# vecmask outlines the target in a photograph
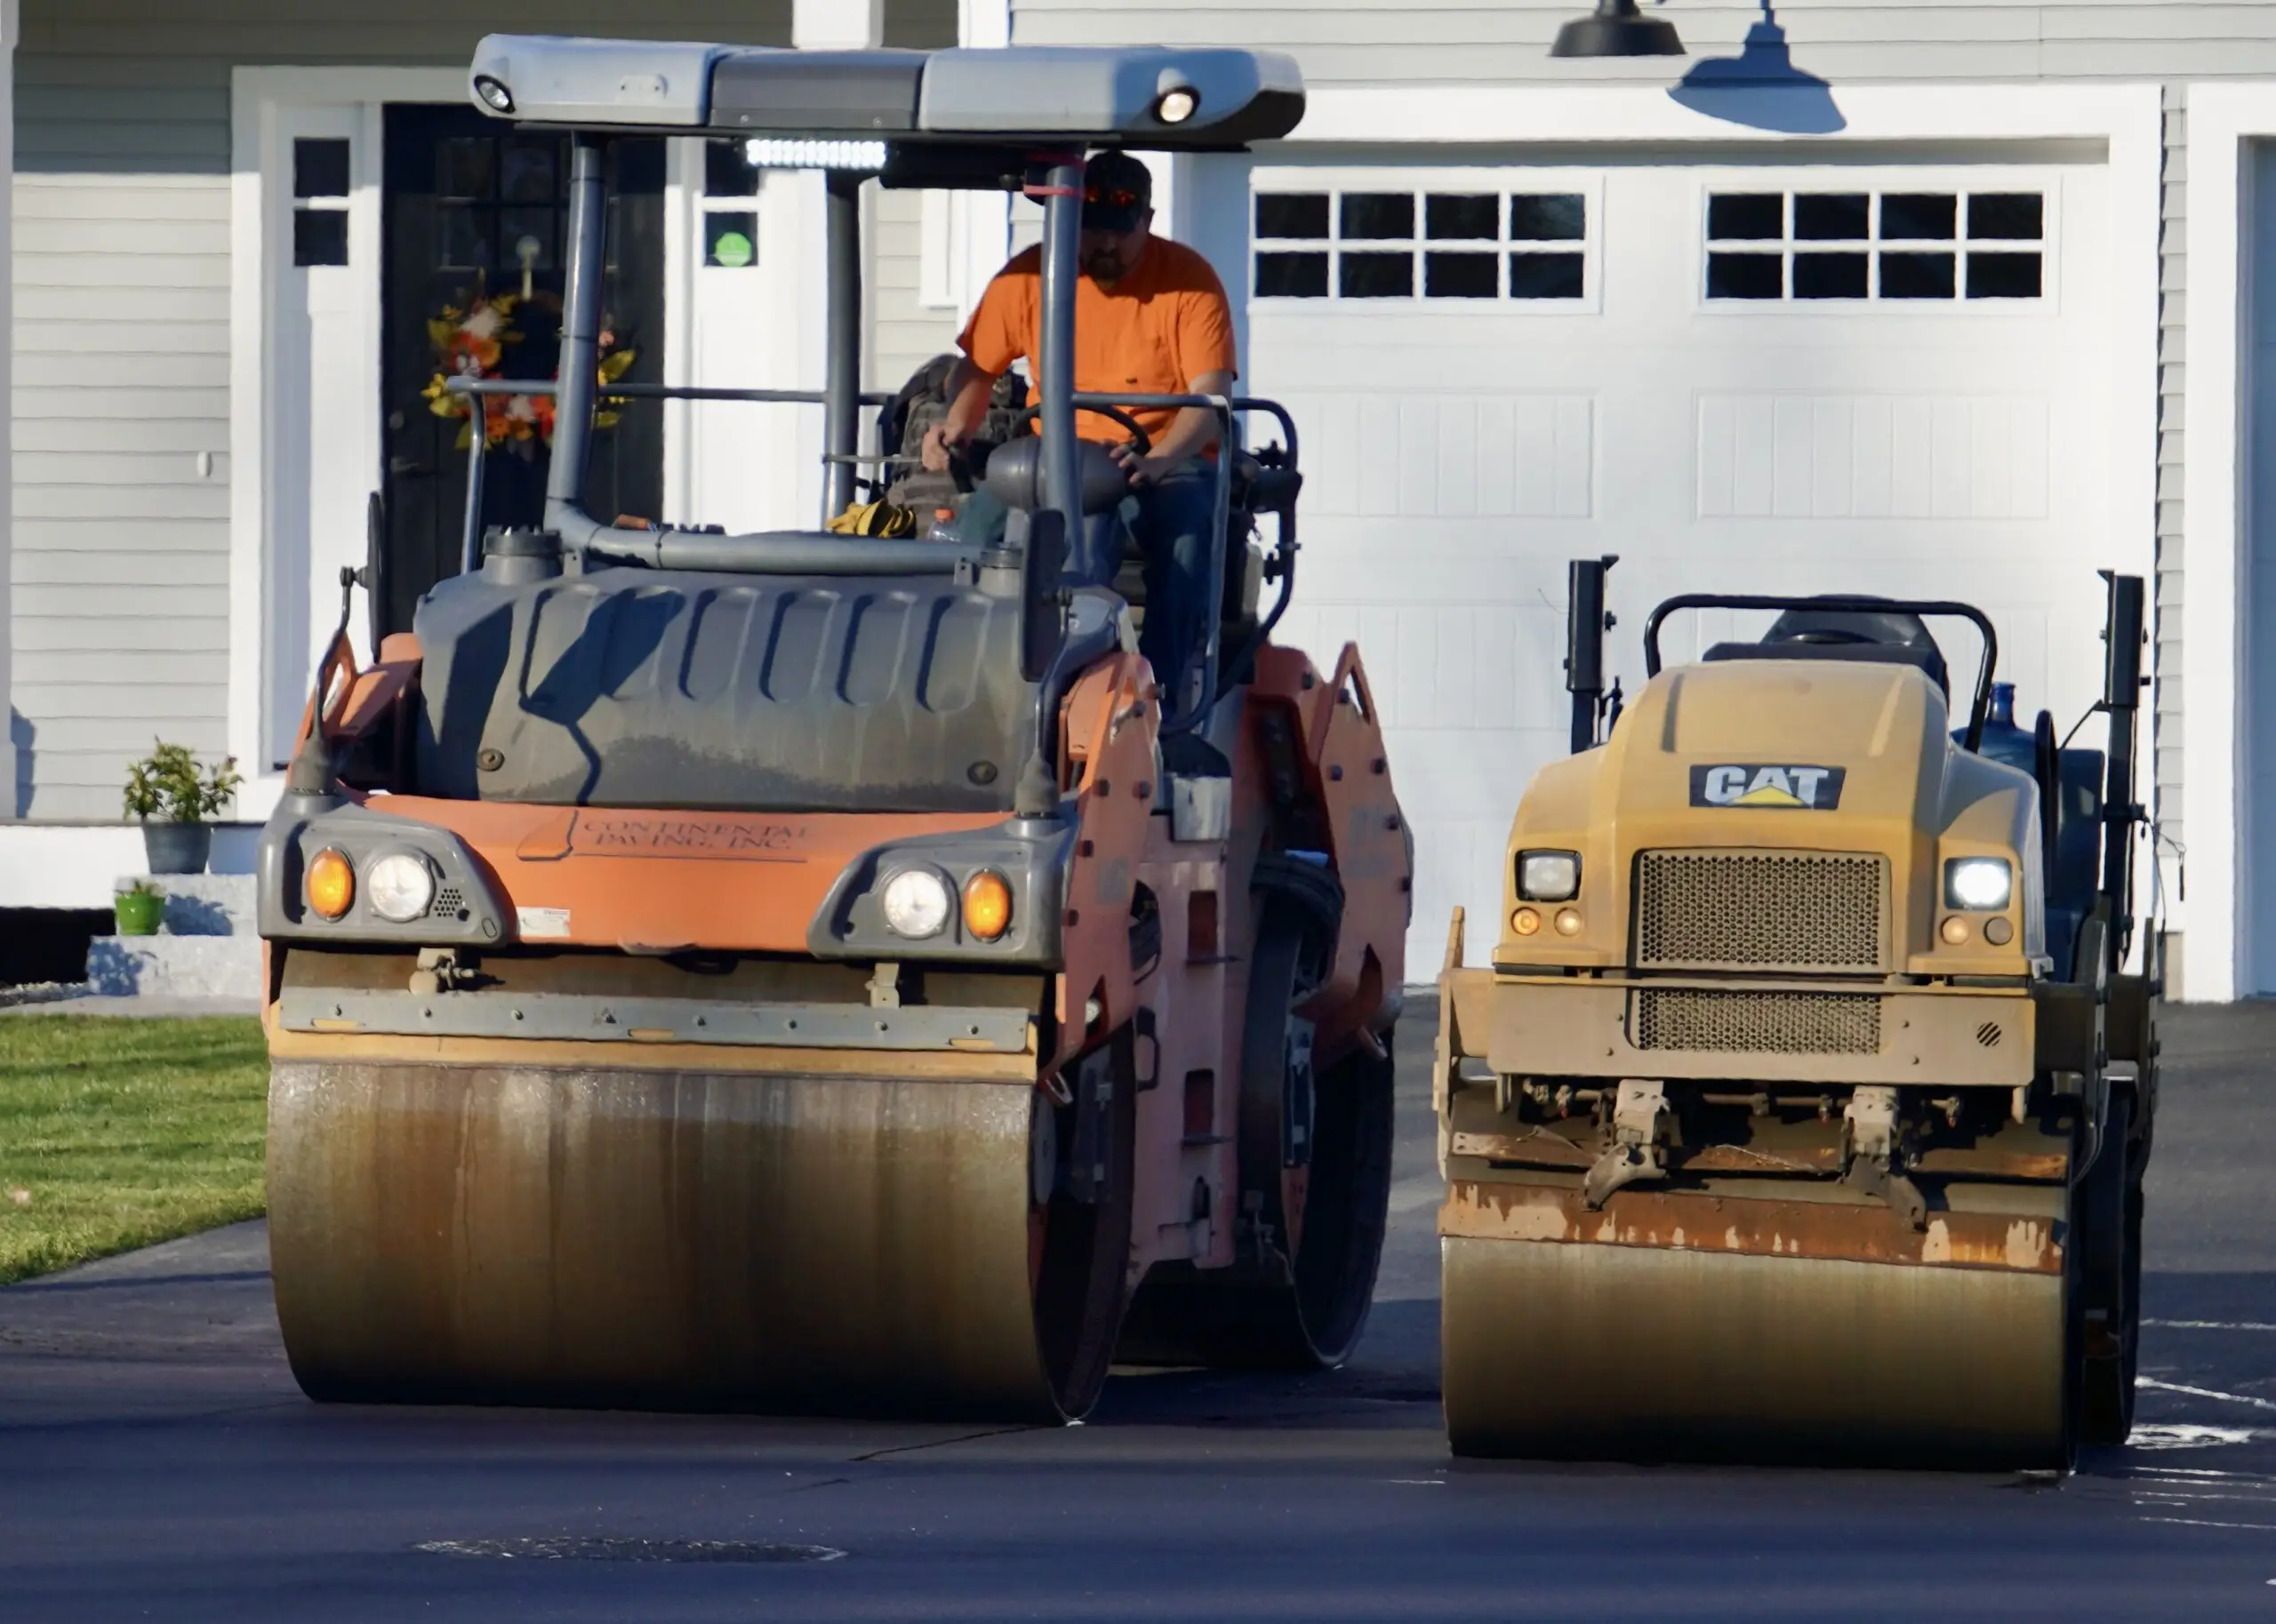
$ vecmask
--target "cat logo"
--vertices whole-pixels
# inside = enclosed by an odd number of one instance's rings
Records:
[[[1735,764],[1693,766],[1690,770],[1690,804],[1695,807],[1737,807],[1788,810],[1832,810],[1838,807],[1845,777],[1843,768],[1805,765]]]

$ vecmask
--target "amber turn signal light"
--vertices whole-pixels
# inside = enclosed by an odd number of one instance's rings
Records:
[[[1957,946],[1963,945],[1968,940],[1970,934],[1969,924],[1966,919],[1957,916],[1948,916],[1943,923],[1941,929],[1942,939],[1947,945]]]
[[[1002,876],[988,869],[974,874],[963,889],[963,916],[966,932],[980,940],[991,942],[1005,935],[1011,919],[1012,901],[1010,886]]]
[[[1530,908],[1519,908],[1513,914],[1511,920],[1512,928],[1520,937],[1529,937],[1538,932],[1541,928],[1542,921],[1539,914]]]
[[[356,882],[353,868],[349,860],[337,850],[326,849],[319,852],[310,863],[307,874],[307,895],[310,908],[326,920],[338,920],[348,912],[355,899]]]

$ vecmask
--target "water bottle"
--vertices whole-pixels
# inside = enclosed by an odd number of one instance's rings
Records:
[[[2015,716],[2016,686],[2010,682],[1994,682],[1992,690],[1990,706],[1978,749],[1981,755],[2029,773],[2035,771],[2035,747],[2033,732],[2016,726]],[[1956,729],[1952,735],[1954,742],[1965,743],[1966,728]]]

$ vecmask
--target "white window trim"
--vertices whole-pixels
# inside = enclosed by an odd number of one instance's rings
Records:
[[[276,668],[278,634],[299,627],[298,617],[276,613],[276,592],[301,590],[309,572],[301,540],[271,536],[276,439],[268,405],[276,393],[270,341],[274,270],[290,259],[291,241],[270,241],[271,187],[291,192],[290,150],[277,148],[276,127],[280,108],[331,108],[358,112],[360,162],[351,178],[349,263],[373,320],[357,376],[341,382],[365,402],[373,478],[377,482],[381,460],[380,225],[384,105],[389,102],[455,102],[466,94],[461,69],[428,68],[238,68],[232,74],[229,636],[227,737],[248,779],[237,803],[241,818],[264,818],[282,789],[283,774],[270,767],[271,676]],[[313,602],[306,607],[311,618],[331,614],[332,604]]]
[[[2242,366],[2247,142],[2276,136],[2276,82],[2194,84],[2187,90],[2192,197],[2184,233],[2190,282],[2187,371],[2184,401],[2189,443],[2184,478],[2183,735],[2188,860],[2192,891],[2200,900],[2191,914],[2185,951],[2186,989],[2192,1000],[2230,1001],[2259,985],[2261,966],[2245,963],[2244,910],[2250,906],[2238,830],[2248,786],[2240,772],[2247,676],[2240,620],[2246,611],[2244,565],[2246,378]]]
[[[1519,164],[1398,167],[1387,177],[1384,166],[1337,164],[1314,166],[1258,164],[1250,171],[1250,194],[1383,190],[1425,192],[1577,193],[1585,197],[1585,234],[1576,241],[1525,243],[1447,241],[1439,246],[1511,253],[1537,247],[1543,252],[1580,252],[1583,260],[1583,290],[1578,299],[1459,298],[1345,298],[1334,292],[1318,298],[1244,296],[1258,316],[1290,314],[1360,318],[1370,313],[1427,316],[1432,319],[1555,318],[1600,315],[1604,185],[1601,172]],[[1243,288],[1253,288],[1255,252],[1318,251],[1329,245],[1322,240],[1256,238],[1253,213],[1244,224],[1249,249],[1240,262]],[[1364,249],[1367,244],[1356,239],[1333,247]],[[1419,236],[1407,241],[1421,250],[1433,245]]]
[[[1743,319],[1845,316],[1967,318],[2057,317],[2061,315],[2060,236],[2064,209],[2061,179],[2074,164],[2056,164],[2028,168],[1998,164],[1919,166],[1951,169],[1967,179],[1949,188],[1963,204],[1955,231],[1964,232],[1964,199],[1977,193],[2030,191],[2042,196],[2042,231],[2038,240],[2014,240],[2012,251],[2037,252],[2041,258],[2041,293],[2031,300],[1967,299],[1963,289],[1950,299],[1803,299],[1788,295],[1776,300],[1710,299],[1706,292],[1707,258],[1711,252],[1767,251],[1767,240],[1710,242],[1707,232],[1711,195],[1742,189],[1732,176],[1701,177],[1695,189],[1693,304],[1697,314],[1719,319]],[[1836,180],[1819,172],[1772,172],[1762,188],[1792,194],[1859,191],[1878,195],[1895,189],[1890,181],[1916,175],[1919,169],[1895,165],[1842,170]],[[1779,248],[1807,252],[1814,245],[1838,252],[1951,252],[1955,257],[1955,278],[1964,277],[1964,256],[1977,245],[1960,234],[1951,239],[1812,243],[1788,237]]]

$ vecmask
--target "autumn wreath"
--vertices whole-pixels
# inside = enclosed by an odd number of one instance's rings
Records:
[[[462,420],[456,444],[461,450],[470,447],[475,399],[482,403],[486,445],[509,446],[529,454],[553,441],[556,404],[549,393],[471,396],[449,392],[451,378],[497,379],[502,376],[501,364],[507,347],[524,341],[525,306],[559,321],[559,299],[546,293],[492,292],[478,285],[464,306],[448,305],[427,324],[438,369],[422,393],[435,416]],[[603,387],[621,380],[637,360],[637,350],[620,347],[613,325],[605,321],[599,341],[598,380]],[[622,400],[602,397],[591,420],[597,431],[611,428],[618,422]]]

